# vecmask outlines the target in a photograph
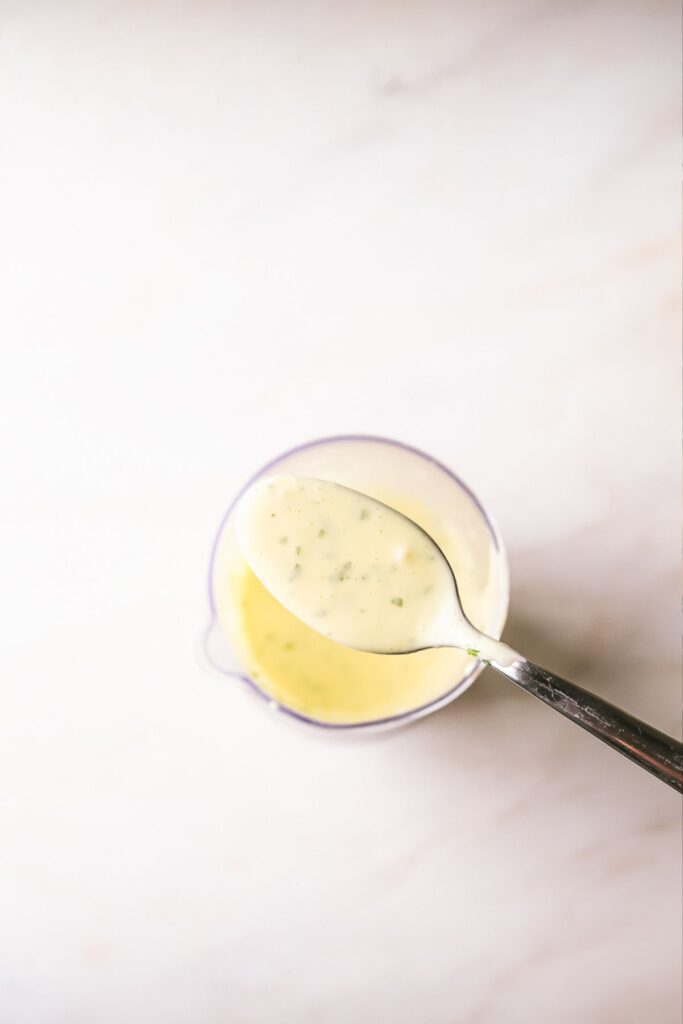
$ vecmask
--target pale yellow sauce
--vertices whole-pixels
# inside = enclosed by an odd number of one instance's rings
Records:
[[[275,701],[320,722],[352,724],[381,720],[431,704],[448,693],[474,663],[473,658],[458,650],[446,648],[392,656],[360,652],[332,641],[297,618],[271,595],[248,567],[236,543],[233,531],[223,533],[214,565],[213,589],[218,629],[230,639],[240,667]],[[469,619],[483,630],[494,629],[505,579],[479,512],[465,495],[455,495],[447,519],[412,496],[391,490],[376,495],[420,524],[445,552],[458,577],[460,595]]]
[[[237,516],[238,540],[247,563],[266,589],[293,614],[328,638],[360,650],[389,654],[404,653],[452,642],[454,624],[461,616],[451,569],[435,542],[412,521],[384,504],[354,490],[323,480],[281,475],[257,481],[241,499]]]
[[[241,659],[250,676],[278,702],[316,720],[337,723],[352,723],[379,720],[429,704],[447,692],[473,660],[462,652],[447,648],[394,656],[366,653],[343,646],[323,636],[286,610],[265,588],[250,570],[245,567],[233,580],[233,599],[237,600],[237,629],[234,638]]]

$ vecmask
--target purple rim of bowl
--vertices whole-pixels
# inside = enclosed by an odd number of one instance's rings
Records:
[[[235,507],[246,490],[266,472],[286,459],[300,452],[330,444],[354,442],[367,442],[389,445],[418,456],[432,464],[449,477],[466,493],[480,513],[492,540],[494,550],[505,559],[505,553],[501,537],[489,514],[473,491],[445,464],[422,450],[400,441],[375,435],[350,434],[330,436],[303,443],[282,453],[268,462],[249,478],[230,504],[221,521],[211,548],[208,577],[208,594],[211,619],[204,635],[204,650],[213,668],[217,671],[246,683],[257,695],[279,711],[300,722],[333,732],[348,731],[375,730],[420,718],[448,704],[471,684],[484,667],[480,661],[476,661],[453,687],[440,697],[420,707],[385,718],[356,723],[328,723],[305,715],[277,701],[265,691],[248,675],[221,668],[212,661],[206,649],[206,642],[217,621],[217,611],[214,600],[212,582],[217,549],[224,528]]]

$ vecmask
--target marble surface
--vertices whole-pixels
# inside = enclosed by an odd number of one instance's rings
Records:
[[[680,803],[674,793],[489,671],[449,708],[401,732],[351,742],[285,725],[241,689],[202,669],[195,648],[206,617],[205,574],[212,537],[232,492],[267,458],[309,437],[357,430],[397,437],[432,452],[458,470],[495,511],[510,552],[513,588],[508,640],[529,655],[673,733],[680,725],[679,522],[679,18],[674,3],[468,2],[47,2],[6,0],[0,7],[0,176],[2,587],[0,766],[0,1015],[1,1024],[375,1024],[680,1023]]]

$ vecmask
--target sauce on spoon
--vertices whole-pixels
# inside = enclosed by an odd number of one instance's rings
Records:
[[[520,657],[507,646],[479,632],[464,616],[452,571],[441,549],[415,522],[367,495],[328,481],[292,476],[274,476],[257,481],[242,497],[237,515],[237,533],[244,557],[259,580],[284,607],[321,634],[348,647],[377,653],[400,654],[432,647],[456,646],[483,660],[509,665]]]

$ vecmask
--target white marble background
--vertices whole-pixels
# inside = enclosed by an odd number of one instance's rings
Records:
[[[376,739],[335,741],[281,724],[242,690],[200,668],[194,644],[205,619],[205,569],[214,529],[233,491],[256,466],[291,444],[337,431],[375,432],[407,440],[450,462],[495,510],[510,550],[514,592],[508,638],[525,652],[671,732],[679,728],[679,40],[679,5],[668,2],[290,2],[0,1],[0,382],[2,562],[0,661],[0,1015],[1,1024],[627,1024],[680,1022],[680,805],[674,793],[489,672],[450,708],[409,729]]]

